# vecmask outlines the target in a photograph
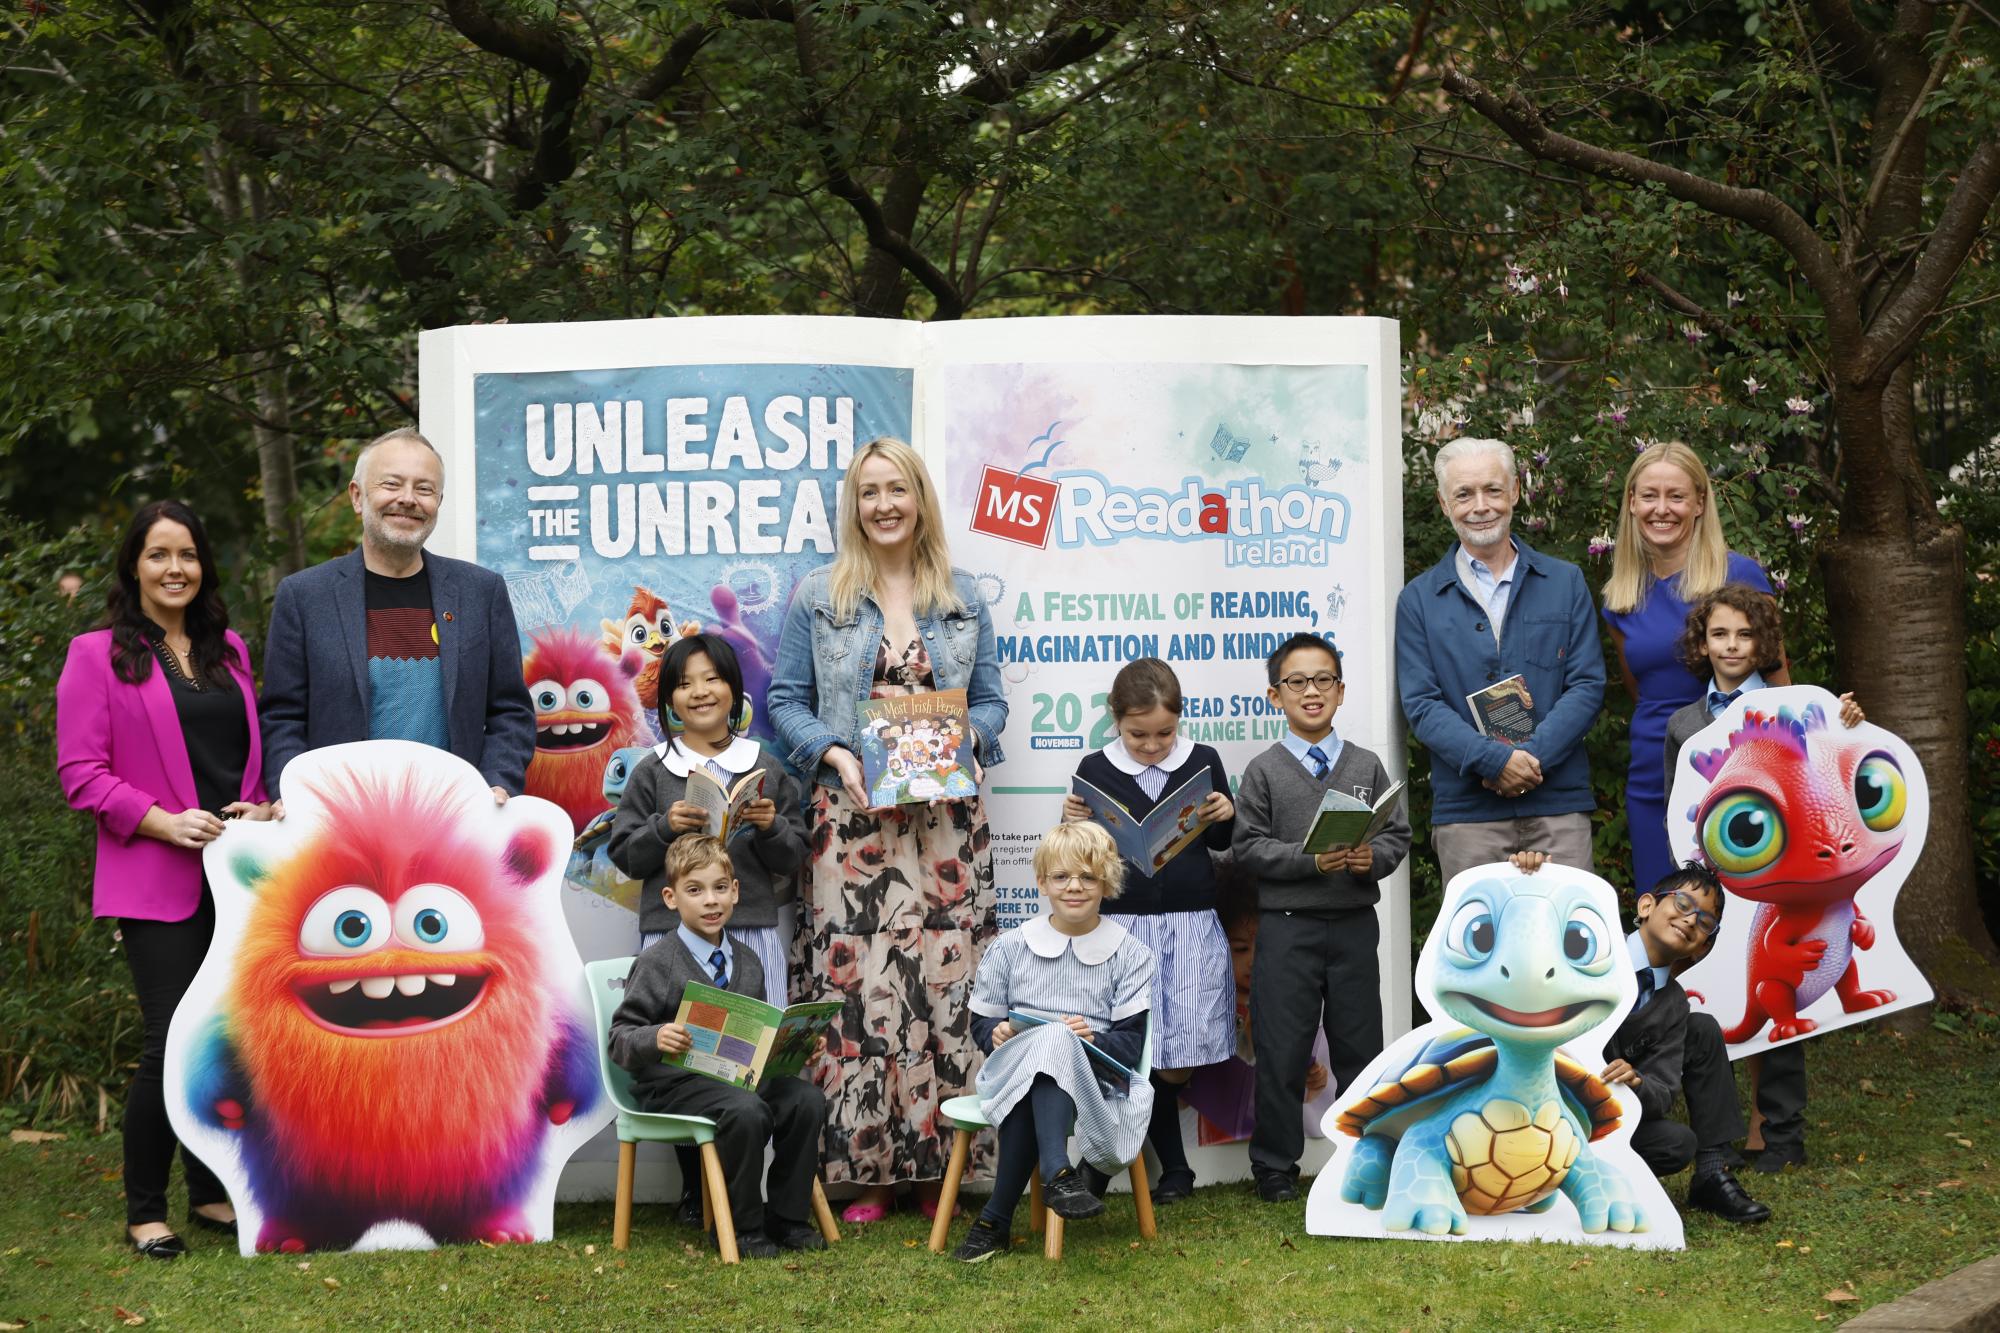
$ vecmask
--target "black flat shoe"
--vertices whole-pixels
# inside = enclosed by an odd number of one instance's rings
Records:
[[[680,1224],[696,1230],[703,1230],[702,1202],[700,1192],[698,1188],[684,1194],[677,1208],[676,1217]]]
[[[1732,1175],[1725,1171],[1695,1179],[1691,1184],[1688,1193],[1688,1204],[1733,1223],[1750,1224],[1763,1222],[1771,1216],[1770,1207],[1752,1198]]]
[[[1775,1174],[1783,1172],[1787,1166],[1804,1168],[1807,1158],[1802,1144],[1767,1144],[1756,1159],[1755,1168],[1761,1174]]]
[[[145,1258],[164,1261],[177,1259],[187,1253],[186,1245],[178,1235],[170,1233],[141,1242],[128,1234],[128,1244],[136,1253]]]
[[[1272,1171],[1257,1174],[1255,1183],[1259,1198],[1266,1203],[1284,1203],[1298,1201],[1299,1195],[1295,1180],[1287,1173]]]
[[[236,1220],[232,1219],[226,1221],[210,1217],[197,1211],[190,1211],[188,1216],[191,1223],[198,1228],[223,1234],[233,1237],[238,1236],[238,1226]]]
[[[1157,1205],[1170,1204],[1190,1198],[1194,1191],[1195,1178],[1192,1170],[1175,1170],[1163,1173],[1151,1192],[1152,1201]]]
[[[806,1223],[773,1218],[766,1223],[765,1236],[781,1249],[798,1252],[813,1252],[824,1251],[828,1244],[817,1227]]]

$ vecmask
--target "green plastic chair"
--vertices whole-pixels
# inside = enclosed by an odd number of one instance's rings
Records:
[[[974,1133],[993,1124],[984,1113],[982,1100],[974,1094],[948,1098],[940,1107],[940,1115],[954,1126],[954,1140],[928,1245],[932,1253],[943,1253],[948,1245],[950,1223]],[[1062,1257],[1065,1221],[1043,1205],[1039,1166],[1030,1176],[1030,1227],[1043,1232],[1045,1258],[1058,1262]],[[1150,1241],[1158,1235],[1142,1148],[1138,1157],[1128,1166],[1140,1236]],[[1142,1081],[1150,1078],[1152,1057],[1150,1014],[1136,1076]]]
[[[626,957],[585,963],[585,975],[598,1033],[597,1054],[600,1079],[615,1110],[619,1155],[614,1224],[614,1248],[629,1249],[637,1147],[641,1141],[697,1145],[700,1151],[703,1227],[715,1231],[723,1264],[739,1263],[734,1224],[719,1156],[714,1141],[716,1126],[710,1118],[650,1112],[637,1108],[632,1093],[632,1075],[609,1058],[608,1042],[611,1020],[624,997],[624,986],[636,958]],[[830,1244],[840,1239],[818,1177],[814,1177],[813,1204],[820,1230]]]

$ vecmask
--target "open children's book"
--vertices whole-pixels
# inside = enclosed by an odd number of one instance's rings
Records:
[[[1097,1065],[1100,1078],[1109,1083],[1116,1094],[1122,1096],[1128,1095],[1131,1085],[1139,1077],[1136,1072],[1101,1049],[1094,1042],[1086,1041],[1081,1044]],[[1007,1019],[1017,1030],[1060,1022],[1060,1015],[1042,1014],[1010,1008]]]
[[[663,1058],[667,1062],[747,1090],[756,1090],[768,1079],[798,1075],[818,1040],[841,1010],[841,1001],[801,1003],[782,1009],[755,998],[700,983],[687,984],[675,1021],[689,1030],[694,1043],[687,1053]]]
[[[706,833],[727,842],[741,824],[743,807],[764,798],[767,769],[760,768],[740,777],[727,790],[711,775],[700,767],[692,767],[688,775],[684,799],[703,808],[707,813]]]
[[[867,700],[860,705],[860,748],[866,786],[874,807],[976,796],[979,789],[970,772],[966,691],[961,688]]]
[[[1533,703],[1523,676],[1516,674],[1465,697],[1480,734],[1519,746],[1532,737],[1536,725],[1532,712]]]
[[[1092,817],[1110,833],[1121,855],[1145,876],[1151,877],[1199,837],[1206,825],[1197,817],[1197,811],[1214,791],[1212,771],[1204,766],[1173,792],[1165,794],[1151,813],[1143,820],[1136,819],[1123,805],[1081,777],[1072,778],[1073,793],[1090,808]]]
[[[1342,792],[1331,790],[1324,793],[1318,813],[1304,840],[1303,849],[1308,854],[1342,851],[1370,840],[1379,834],[1393,815],[1394,807],[1406,784],[1397,780],[1372,804]]]

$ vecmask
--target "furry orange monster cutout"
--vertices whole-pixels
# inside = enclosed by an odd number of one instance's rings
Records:
[[[644,654],[627,652],[622,658],[610,654],[602,643],[572,629],[558,629],[533,636],[523,670],[536,716],[536,747],[525,776],[526,793],[553,801],[572,818],[572,838],[608,806],[602,791],[605,766],[617,749],[647,741],[633,684]]]
[[[384,745],[420,752],[417,762],[349,768],[317,763],[305,781],[284,785],[324,811],[318,820],[296,810],[261,839],[291,846],[264,856],[241,838],[223,877],[252,892],[221,1004],[186,1063],[186,1103],[198,1123],[234,1137],[257,1215],[257,1251],[350,1247],[371,1226],[393,1219],[421,1227],[435,1241],[529,1242],[550,1225],[531,1220],[530,1197],[544,1173],[543,1140],[598,1100],[594,1047],[540,937],[552,924],[532,901],[566,850],[554,811],[534,801],[475,820],[477,797],[437,781],[436,753],[395,741],[336,748],[371,752]],[[512,824],[502,842],[479,825]],[[311,821],[301,841],[292,821]]]
[[[644,654],[643,665],[634,681],[636,697],[648,716],[657,711],[660,663],[666,650],[678,635],[668,602],[643,586],[635,586],[624,621],[602,620],[602,643],[609,654],[622,660],[628,652],[638,651]]]

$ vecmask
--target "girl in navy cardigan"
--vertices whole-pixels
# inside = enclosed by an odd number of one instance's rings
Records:
[[[1216,751],[1179,735],[1183,698],[1172,668],[1157,658],[1133,660],[1116,675],[1107,702],[1118,731],[1116,740],[1081,760],[1075,775],[1110,796],[1140,821],[1202,768],[1209,769],[1213,790],[1197,813],[1207,827],[1203,836],[1153,874],[1125,860],[1125,886],[1112,919],[1154,951],[1157,963],[1151,1007],[1154,1060],[1154,1105],[1148,1135],[1162,1166],[1153,1201],[1166,1204],[1190,1195],[1195,1181],[1181,1137],[1179,1094],[1195,1068],[1227,1059],[1235,1053],[1235,996],[1228,941],[1216,912],[1216,881],[1209,853],[1229,850],[1235,813],[1227,774]],[[1063,804],[1066,823],[1091,819],[1089,807],[1073,793]]]

